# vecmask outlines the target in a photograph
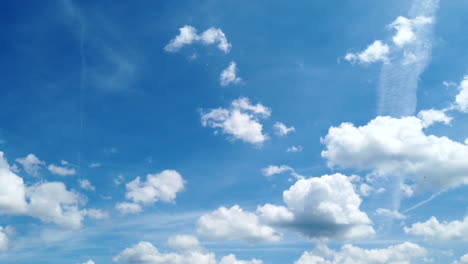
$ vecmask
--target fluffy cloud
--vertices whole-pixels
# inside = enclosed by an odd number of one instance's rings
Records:
[[[236,84],[240,82],[242,80],[241,78],[237,76],[237,66],[235,62],[231,62],[229,66],[225,69],[222,72],[220,76],[220,82],[222,86],[226,86],[232,83],[232,84]]]
[[[176,52],[184,46],[192,44],[198,42],[207,45],[217,44],[218,48],[226,53],[228,53],[231,47],[231,45],[228,41],[223,31],[219,29],[212,27],[205,31],[200,35],[197,33],[197,29],[188,25],[186,25],[179,29],[180,33],[166,45],[164,49],[169,52]]]
[[[133,214],[138,213],[142,211],[142,207],[140,205],[136,203],[123,202],[121,203],[117,203],[115,207],[121,214]]]
[[[9,246],[8,231],[8,227],[6,228],[0,227],[0,253],[3,252],[7,251]]]
[[[114,261],[129,264],[185,264],[189,263],[204,264],[262,264],[263,262],[259,260],[253,259],[249,261],[238,260],[233,254],[222,257],[220,262],[217,261],[214,253],[209,252],[201,246],[197,238],[190,236],[181,236],[179,235],[168,239],[168,244],[176,250],[176,252],[166,253],[161,252],[149,242],[140,242],[132,247],[125,249],[119,254],[113,258]],[[187,243],[191,245],[186,247]]]
[[[45,222],[55,223],[63,227],[75,229],[81,226],[83,218],[88,215],[88,210],[79,210],[79,205],[84,203],[85,199],[77,193],[72,191],[68,191],[63,183],[59,182],[43,182],[30,186],[26,186],[21,178],[11,171],[8,163],[4,157],[2,152],[0,152],[0,198],[0,214],[26,215],[38,218]]]
[[[277,221],[278,226],[282,226],[296,230],[305,235],[314,238],[345,239],[350,239],[370,236],[376,233],[371,226],[371,222],[366,213],[362,212],[359,208],[362,201],[356,193],[349,177],[339,174],[327,175],[319,177],[298,180],[290,189],[283,192],[283,199],[288,209],[294,216],[294,221]]]
[[[404,231],[409,234],[423,237],[428,240],[440,241],[443,240],[447,241],[451,240],[458,241],[468,241],[468,217],[465,217],[463,221],[454,221],[450,222],[442,221],[444,222],[439,222],[436,217],[431,217],[428,221],[424,222],[419,222],[415,223],[410,227],[404,227]]]
[[[60,175],[63,176],[74,175],[76,174],[76,170],[73,168],[69,168],[62,166],[58,166],[54,164],[49,164],[51,165],[48,165],[47,169],[54,174]]]
[[[237,205],[230,208],[221,207],[209,214],[204,215],[198,220],[197,227],[197,232],[202,235],[212,239],[231,240],[241,240],[249,243],[270,242],[281,240],[281,235],[272,228],[266,225],[262,224],[256,214],[244,211]]]
[[[378,215],[387,217],[396,219],[401,220],[406,218],[406,216],[397,211],[393,211],[388,209],[383,208],[379,208],[376,210],[376,214]]]
[[[89,260],[83,263],[81,264],[94,264],[96,263],[92,260]]]
[[[430,190],[439,192],[468,183],[468,146],[464,144],[453,141],[446,137],[439,137],[432,135],[426,135],[423,130],[425,124],[419,119],[411,116],[402,118],[378,117],[366,125],[357,127],[350,123],[344,123],[337,127],[331,127],[327,135],[321,142],[326,145],[326,150],[322,151],[322,156],[327,159],[330,167],[352,168],[360,170],[369,170],[378,175],[395,175],[404,177],[413,183],[412,190]]]
[[[459,109],[464,112],[468,112],[468,75],[466,76],[464,76],[464,78],[461,82],[459,86],[460,91],[458,95],[456,96],[455,101],[456,104]]]
[[[345,59],[346,60],[353,63],[357,62],[365,64],[371,63],[379,61],[386,62],[388,59],[388,55],[390,50],[389,46],[383,43],[379,40],[376,40],[376,41],[367,47],[367,49],[359,53],[348,53],[346,54]]]
[[[297,173],[296,173],[294,169],[286,165],[276,166],[278,165],[270,165],[262,169],[262,174],[267,177],[270,177],[274,175],[279,174],[286,172],[290,172],[292,176],[293,176],[299,179],[303,178],[303,176],[302,176]]]
[[[17,162],[22,165],[24,169],[29,175],[34,176],[39,176],[39,172],[45,164],[45,163],[38,158],[38,157],[33,154],[29,154],[25,157],[16,159],[16,163]]]
[[[83,179],[78,181],[81,188],[87,190],[94,191],[95,189],[95,187],[91,184],[89,180],[85,179]]]
[[[428,254],[427,250],[416,244],[407,242],[381,249],[364,249],[351,245],[346,245],[342,247],[340,251],[336,252],[328,249],[326,250],[321,250],[314,252],[305,252],[294,264],[349,264],[353,263],[380,264],[409,264],[413,262],[413,260],[420,259]]]
[[[231,135],[235,139],[239,139],[245,142],[253,144],[260,144],[267,140],[268,136],[262,132],[263,126],[258,119],[262,118],[266,118],[270,116],[271,110],[261,104],[252,105],[248,98],[242,97],[232,102],[230,108],[221,108],[213,109],[202,114],[201,119],[203,126],[208,126],[216,129],[219,128],[225,134]]]
[[[126,185],[127,192],[126,193],[126,198],[133,201],[135,203],[141,203],[150,204],[158,201],[167,202],[174,202],[178,192],[182,191],[184,188],[185,182],[181,175],[176,170],[165,170],[157,174],[148,174],[146,177],[146,181],[142,182],[139,176],[138,177]]]
[[[285,136],[289,133],[291,132],[295,132],[295,128],[293,127],[288,127],[284,124],[280,122],[276,122],[274,125],[274,128],[276,135],[281,136]]]
[[[451,122],[453,118],[446,115],[444,111],[442,110],[428,109],[430,110],[425,110],[421,111],[418,113],[418,117],[422,122],[424,127],[428,127],[437,122],[443,123],[447,125]]]
[[[405,17],[399,16],[396,20],[389,25],[389,27],[395,29],[396,33],[392,39],[395,44],[400,47],[415,41],[417,37],[417,33],[414,32],[418,30],[425,25],[430,24],[434,21],[431,17],[419,16],[413,19],[409,19]]]

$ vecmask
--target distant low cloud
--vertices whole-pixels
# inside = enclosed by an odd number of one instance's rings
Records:
[[[294,153],[297,152],[301,152],[303,151],[303,147],[299,145],[297,146],[292,146],[287,148],[286,152],[290,152]]]
[[[392,39],[395,44],[400,47],[410,43],[416,40],[417,34],[415,31],[419,30],[421,26],[433,23],[433,17],[419,16],[413,19],[409,19],[400,15],[396,20],[389,25],[389,27],[395,29],[396,33]]]
[[[459,88],[460,91],[458,95],[456,96],[455,101],[457,107],[463,112],[468,112],[468,75],[466,75],[460,83]]]
[[[232,45],[228,42],[227,38],[222,30],[217,28],[212,27],[208,29],[201,34],[197,34],[197,29],[189,25],[185,25],[179,29],[179,34],[166,45],[164,49],[169,52],[176,52],[185,46],[195,43],[201,43],[205,45],[209,45],[216,44],[219,49],[226,53],[230,51]]]
[[[443,123],[447,125],[450,124],[453,118],[448,116],[447,115],[443,110],[440,110],[431,109],[427,110],[423,110],[418,113],[418,117],[423,123],[423,127],[428,127],[438,122]]]
[[[404,242],[404,243],[391,246],[386,248],[370,249],[364,249],[349,244],[345,245],[338,251],[332,250],[325,246],[318,247],[313,251],[304,253],[294,264],[336,264],[359,263],[397,263],[406,264],[413,263],[414,260],[423,258],[428,255],[428,251],[424,248],[416,244],[409,242]]]
[[[142,207],[138,204],[137,203],[125,202],[120,202],[122,203],[117,203],[115,207],[121,214],[133,214],[138,213],[143,211]]]
[[[422,237],[430,241],[468,241],[468,217],[466,217],[461,221],[456,220],[450,222],[444,221],[440,222],[436,217],[432,217],[425,222],[419,222],[415,223],[410,227],[404,227],[404,231],[409,234]]]
[[[271,110],[259,103],[255,105],[251,104],[249,99],[244,97],[239,98],[239,99],[232,101],[230,108],[221,108],[213,109],[203,113],[201,117],[202,125],[211,127],[216,129],[220,129],[222,133],[230,135],[235,139],[239,139],[245,142],[259,145],[268,139],[267,135],[263,133],[263,126],[260,122],[260,119],[269,117],[271,113]]]
[[[229,66],[225,69],[222,72],[220,76],[220,83],[222,86],[226,86],[230,84],[235,84],[239,83],[242,79],[241,78],[237,76],[237,65],[235,62],[231,62]]]
[[[298,179],[305,178],[294,171],[296,170],[286,165],[276,166],[278,165],[270,165],[262,169],[262,174],[267,177],[270,177],[277,174],[281,174],[285,172],[290,172],[290,174]]]
[[[86,190],[93,191],[95,190],[95,188],[91,183],[89,180],[85,179],[82,179],[78,181],[81,188]]]
[[[384,208],[378,208],[376,211],[376,215],[378,215],[395,219],[401,220],[406,219],[406,216],[397,211]]]
[[[69,168],[62,166],[58,166],[54,164],[49,164],[51,165],[48,165],[47,169],[54,174],[60,175],[63,176],[74,175],[76,174],[76,170],[73,168]]]

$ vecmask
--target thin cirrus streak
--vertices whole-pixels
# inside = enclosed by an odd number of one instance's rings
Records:
[[[397,117],[414,115],[416,109],[417,99],[417,90],[419,77],[425,69],[430,60],[432,47],[432,33],[433,23],[428,23],[415,28],[415,40],[403,47],[397,48],[395,55],[391,58],[389,62],[383,64],[379,80],[378,89],[378,114],[382,116],[387,116]],[[409,18],[426,17],[433,18],[438,8],[439,0],[414,0],[408,14]]]

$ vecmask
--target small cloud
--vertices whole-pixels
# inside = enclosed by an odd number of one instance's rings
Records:
[[[347,53],[344,59],[352,63],[358,62],[362,64],[368,64],[379,61],[386,62],[388,61],[388,57],[387,57],[390,51],[390,50],[389,46],[385,44],[381,41],[380,40],[376,40],[375,42],[370,45],[369,45],[367,49],[359,53]]]
[[[101,163],[93,162],[95,163],[92,163],[88,166],[91,168],[96,168],[101,167]]]
[[[54,174],[60,175],[63,176],[74,175],[76,174],[76,170],[73,168],[69,168],[58,166],[54,164],[50,164],[47,168],[48,170]]]
[[[376,215],[384,216],[386,217],[393,218],[399,220],[407,219],[406,218],[406,216],[397,211],[393,211],[388,209],[382,208],[378,208],[376,211]]]
[[[303,147],[299,145],[297,146],[292,146],[288,148],[287,148],[286,152],[290,152],[294,153],[297,152],[301,152],[303,151]]]
[[[293,132],[295,132],[295,128],[292,126],[293,127],[288,127],[284,124],[280,122],[276,122],[274,126],[275,134],[279,136],[285,136],[290,133]]]
[[[220,29],[212,27],[205,31],[200,35],[197,33],[197,29],[189,25],[186,25],[179,29],[179,34],[167,44],[164,48],[167,52],[176,52],[180,50],[184,46],[192,44],[198,42],[207,45],[217,44],[218,48],[226,53],[228,53],[231,47],[231,45],[228,41],[223,31]]]
[[[85,179],[81,179],[83,180],[79,180],[79,183],[81,188],[86,190],[93,191],[95,190],[95,187],[91,184],[89,180]]]
[[[23,168],[26,172],[27,173],[32,176],[39,176],[39,171],[45,166],[45,162],[40,160],[38,157],[31,153],[32,154],[29,154],[25,157],[16,159],[16,162],[23,166]]]
[[[242,79],[241,78],[237,76],[237,66],[235,62],[231,62],[229,66],[225,69],[222,72],[220,76],[220,82],[222,86],[226,86],[230,84],[235,84],[239,83]]]
[[[133,214],[138,213],[142,211],[142,207],[139,204],[130,202],[124,202],[120,203],[117,203],[115,207],[121,214]]]

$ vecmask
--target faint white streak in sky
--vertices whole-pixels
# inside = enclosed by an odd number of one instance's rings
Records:
[[[434,194],[427,199],[418,203],[415,205],[407,209],[402,212],[404,214],[413,210],[429,202],[441,194],[439,193],[435,193],[437,194]]]
[[[383,64],[381,71],[378,87],[378,114],[382,116],[387,115],[397,117],[412,115],[415,113],[417,101],[417,92],[419,77],[425,69],[430,60],[432,45],[432,33],[433,23],[428,23],[414,28],[415,40],[402,47],[397,49],[388,63]],[[438,7],[439,0],[414,0],[408,15],[409,20],[419,17],[434,17]]]

